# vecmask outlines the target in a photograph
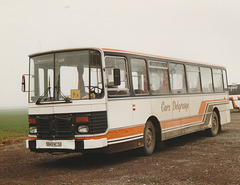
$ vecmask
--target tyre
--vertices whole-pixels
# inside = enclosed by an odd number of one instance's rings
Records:
[[[216,112],[214,110],[212,113],[212,124],[211,128],[207,129],[207,134],[212,137],[216,136],[218,133],[220,129],[219,117],[218,116]]]
[[[144,155],[151,155],[154,151],[156,143],[156,134],[155,129],[152,122],[151,121],[147,121],[146,126],[145,124],[144,135],[144,146],[141,148],[143,156]]]

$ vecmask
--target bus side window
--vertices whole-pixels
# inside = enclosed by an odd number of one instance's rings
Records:
[[[167,63],[165,63],[158,61],[149,61],[149,73],[150,83],[150,87],[152,94],[168,94],[169,92],[169,85],[168,70]]]
[[[200,74],[199,67],[197,66],[186,65],[187,82],[188,86],[189,93],[199,93],[201,92],[200,83]]]
[[[132,76],[132,80],[134,92],[136,94],[148,94],[148,84],[147,73],[147,69],[145,60],[141,59],[131,59],[131,67],[132,73],[131,71]]]
[[[200,67],[201,79],[202,85],[202,89],[204,93],[213,92],[213,88],[212,77],[211,68],[205,67]]]
[[[222,70],[220,69],[213,69],[213,77],[214,81],[213,79],[214,84],[214,88],[215,92],[223,92],[223,81]]]
[[[108,94],[110,97],[117,96],[129,95],[129,88],[127,68],[127,62],[125,58],[123,57],[119,57],[107,56],[105,59],[106,66],[105,69],[107,77],[107,80]],[[120,75],[121,79],[120,80],[121,84],[119,86],[115,86],[114,83],[114,69],[119,69],[120,71]]]
[[[184,66],[185,65],[181,64],[170,63],[169,66],[170,82],[172,93],[176,94],[185,93],[187,92],[186,87],[185,73]]]

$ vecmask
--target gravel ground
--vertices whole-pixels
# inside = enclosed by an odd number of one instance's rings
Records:
[[[75,154],[54,155],[48,154],[37,154],[25,149],[25,143],[0,146],[0,184],[187,184],[240,184],[240,112],[231,113],[232,122],[224,126],[222,131],[217,137],[206,137],[205,132],[200,132],[169,140],[165,142],[165,148],[157,151],[152,155],[147,157],[138,155],[138,151],[134,150],[110,155],[96,154],[87,155]]]

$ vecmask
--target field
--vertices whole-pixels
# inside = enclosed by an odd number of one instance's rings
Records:
[[[4,144],[8,144],[22,141],[23,140],[27,137],[28,131],[28,121],[27,110],[25,109],[17,109],[19,110],[13,109],[9,109],[11,110],[0,110],[0,145]]]

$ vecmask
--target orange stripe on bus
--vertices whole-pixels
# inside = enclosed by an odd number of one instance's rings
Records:
[[[134,128],[136,127],[131,127],[133,128],[126,128],[117,130],[113,130],[108,132],[107,137],[109,139],[114,139],[119,138],[126,137],[134,135]]]
[[[168,128],[179,126],[181,124],[180,119],[176,120],[169,121],[163,122],[161,122],[161,126],[163,129]]]
[[[224,101],[227,99],[219,99],[217,100],[210,100],[202,101],[200,107],[198,114],[204,114],[206,106],[207,103],[211,102]]]
[[[29,137],[29,140],[36,140],[38,138],[36,137]]]
[[[135,134],[141,134],[145,131],[144,130],[145,125],[140,125],[142,126],[135,127]]]
[[[75,139],[81,139],[85,140],[98,139],[106,138],[107,136],[107,134],[99,136],[83,137],[75,137]]]
[[[130,127],[121,129],[111,130],[106,134],[101,136],[84,137],[75,137],[75,139],[83,139],[87,140],[96,139],[100,139],[104,138],[111,139],[115,139],[125,137],[127,137],[139,134],[143,134],[144,130],[144,125],[140,125],[142,126]]]
[[[161,124],[162,128],[167,129],[165,128],[177,127],[175,126],[185,125],[190,123],[201,122],[203,118],[203,116],[193,116],[195,117],[184,118],[170,121],[162,122]]]

